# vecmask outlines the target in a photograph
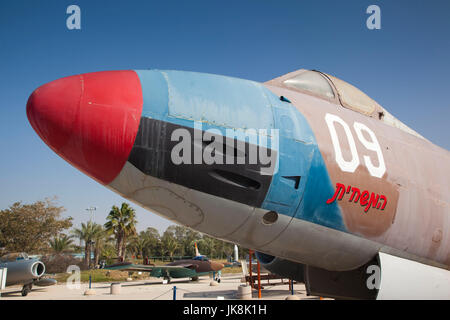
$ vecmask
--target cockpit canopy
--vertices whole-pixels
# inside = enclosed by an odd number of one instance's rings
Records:
[[[424,138],[416,132],[405,125],[388,112],[374,100],[354,86],[342,80],[330,75],[314,70],[308,70],[302,69],[297,71],[269,81],[268,84],[275,83],[284,87],[338,104],[344,107],[367,116],[376,118],[391,126],[395,127],[418,137]]]
[[[334,99],[335,97],[334,92],[329,82],[318,72],[314,71],[304,70],[304,71],[293,77],[283,81],[283,84],[288,87],[313,94],[327,99]]]
[[[334,100],[336,95],[343,106],[366,115],[372,115],[375,111],[382,110],[381,106],[359,89],[348,83],[330,75],[315,71],[303,70],[293,77],[283,81],[283,84],[288,87],[327,99]]]
[[[19,252],[21,253],[10,253],[6,254],[1,257],[0,258],[0,262],[12,262],[20,260],[27,260],[29,259],[28,255],[24,252]]]
[[[197,256],[193,258],[193,260],[202,261],[209,261],[209,259],[205,256]]]

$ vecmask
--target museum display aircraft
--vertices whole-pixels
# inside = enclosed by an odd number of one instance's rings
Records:
[[[449,209],[450,179],[450,152],[431,142],[400,121],[370,97],[349,83],[323,72],[302,69],[263,83],[212,74],[166,70],[132,70],[95,72],[61,78],[37,88],[30,96],[27,105],[27,116],[34,130],[51,149],[75,167],[108,188],[154,213],[203,233],[255,250],[257,258],[266,269],[285,277],[305,282],[308,294],[334,298],[379,299],[450,298],[450,213]]]
[[[190,278],[194,281],[198,280],[200,276],[209,275],[213,275],[216,281],[220,282],[220,271],[224,268],[224,264],[209,260],[206,256],[199,254],[197,246],[195,243],[196,256],[191,259],[186,259],[178,260],[162,266],[143,264],[136,264],[129,262],[121,262],[104,267],[104,269],[134,272],[148,272],[150,276],[160,278],[158,277],[163,277],[169,284],[172,278]]]
[[[0,268],[6,268],[6,286],[19,285],[23,285],[21,292],[22,296],[27,296],[29,292],[31,292],[33,285],[40,286],[48,286],[56,284],[56,280],[45,277],[45,265],[39,259],[31,258],[25,253],[21,252],[22,253],[11,253],[3,255],[0,259]]]

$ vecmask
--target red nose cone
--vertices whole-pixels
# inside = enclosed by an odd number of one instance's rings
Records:
[[[84,74],[62,78],[44,85],[35,90],[29,98],[27,105],[27,116],[33,128],[51,149],[71,164],[91,177],[104,184],[110,183],[119,173],[127,160],[135,139],[138,130],[142,109],[143,99],[140,81],[135,71],[109,71]]]

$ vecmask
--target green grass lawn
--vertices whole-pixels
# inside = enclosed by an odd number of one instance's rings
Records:
[[[89,270],[81,271],[80,280],[83,284],[89,282],[89,275],[93,276],[92,277],[92,282],[107,282],[122,281],[126,281],[129,276],[128,272],[113,270],[108,270],[97,269],[93,270]],[[60,273],[55,276],[56,280],[61,283],[66,282],[68,278],[72,274],[64,273]],[[135,280],[141,280],[148,279],[148,274],[144,273],[140,275],[136,272],[131,276]]]
[[[222,273],[241,273],[242,271],[241,267],[230,267],[222,269]],[[149,262],[154,265],[159,266],[164,265],[170,263],[169,261],[155,260],[150,260]],[[126,260],[129,261],[135,264],[141,264],[143,263],[142,259],[130,259]],[[228,263],[226,259],[212,259],[213,261],[222,263],[226,265]]]

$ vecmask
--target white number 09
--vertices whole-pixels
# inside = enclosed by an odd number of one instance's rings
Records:
[[[354,172],[358,166],[360,162],[353,136],[349,127],[346,122],[336,115],[328,114],[325,115],[325,120],[329,129],[335,153],[335,159],[342,171],[349,172]],[[363,157],[365,163],[370,174],[375,177],[381,178],[386,171],[386,167],[380,145],[374,133],[365,125],[356,121],[353,127],[360,141],[364,146],[366,148],[377,153],[378,161],[378,166],[375,166],[369,156],[365,155]],[[346,161],[343,157],[341,148],[338,137],[336,132],[335,123],[340,124],[344,129],[350,149],[351,155],[352,156],[350,161]],[[363,135],[362,130],[368,133],[371,139],[369,142]]]

